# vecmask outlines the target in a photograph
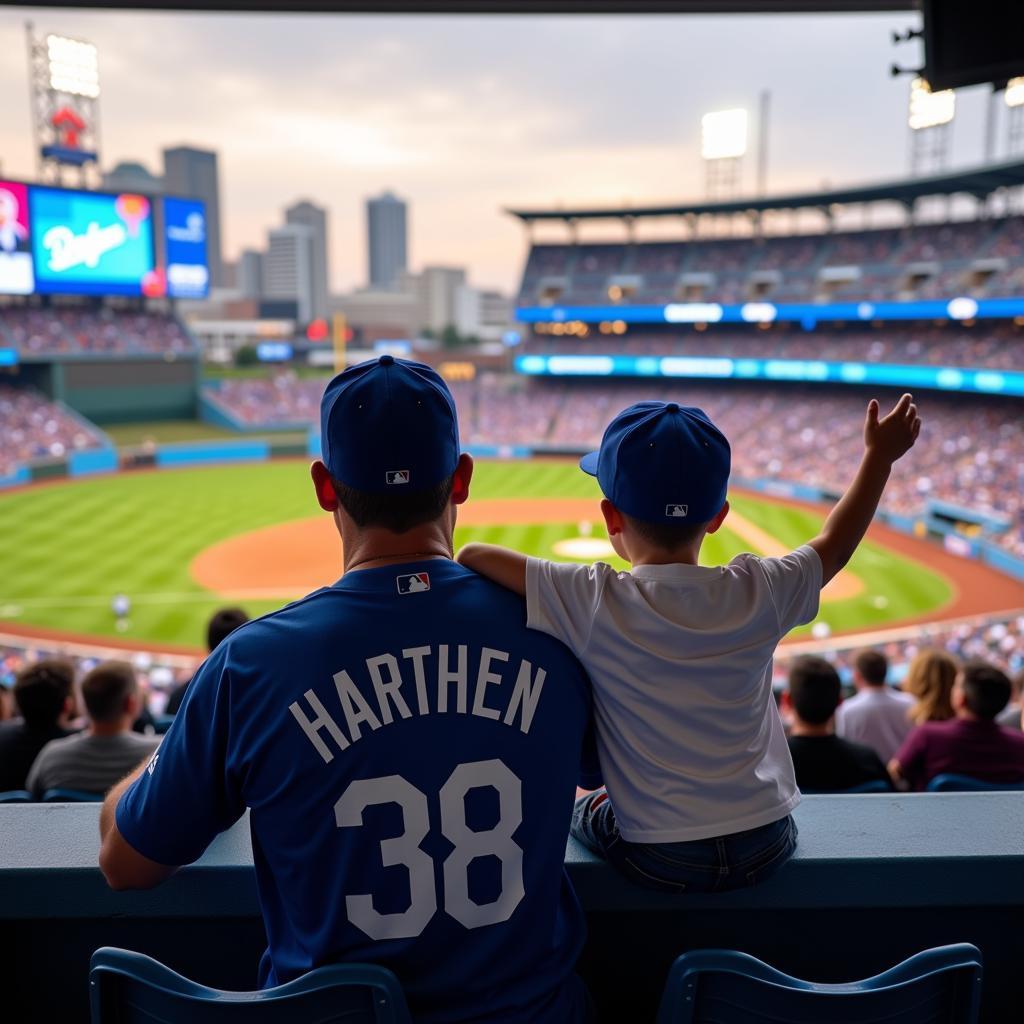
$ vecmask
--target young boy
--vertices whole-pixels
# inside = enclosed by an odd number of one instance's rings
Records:
[[[865,453],[855,479],[814,540],[781,559],[740,554],[724,567],[699,566],[698,556],[704,537],[720,528],[730,509],[726,497],[731,455],[728,441],[701,410],[645,401],[620,412],[605,431],[599,451],[583,457],[580,468],[597,478],[604,496],[601,507],[613,549],[633,567],[620,573],[603,563],[587,566],[551,563],[489,545],[469,544],[459,554],[458,561],[526,597],[528,624],[567,643],[587,669],[593,684],[599,755],[606,787],[578,800],[572,834],[637,882],[669,891],[717,891],[755,884],[787,861],[796,845],[796,828],[789,813],[800,800],[792,763],[771,688],[771,663],[777,643],[792,628],[815,618],[821,589],[849,561],[870,524],[893,464],[915,443],[922,423],[908,394],[880,421],[878,401],[869,402],[864,430]]]

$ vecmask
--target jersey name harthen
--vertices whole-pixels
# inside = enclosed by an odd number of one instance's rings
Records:
[[[545,670],[522,658],[514,676],[508,667],[510,653],[486,647],[472,649],[472,665],[469,645],[442,645],[405,648],[399,654],[385,653],[365,659],[365,671],[372,688],[373,700],[368,700],[345,668],[332,676],[336,693],[330,700],[337,710],[332,714],[313,688],[304,692],[302,700],[289,704],[289,711],[326,764],[335,757],[331,745],[342,751],[363,737],[365,728],[373,731],[392,723],[398,718],[452,713],[473,715],[518,727],[524,734],[529,732],[546,676]]]

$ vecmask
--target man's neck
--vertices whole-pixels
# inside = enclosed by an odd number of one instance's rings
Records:
[[[351,536],[343,536],[344,571],[348,572],[429,559],[451,559],[453,555],[452,531],[444,519],[420,526],[399,535],[385,529],[376,528],[354,531]]]
[[[811,724],[796,718],[791,727],[790,732],[790,736],[799,736],[814,737],[831,736],[833,732],[833,724],[831,718],[828,722],[820,724]]]
[[[90,721],[87,731],[88,735],[103,737],[115,736],[121,734],[129,732],[131,727],[131,723],[123,718],[113,722],[100,722]]]

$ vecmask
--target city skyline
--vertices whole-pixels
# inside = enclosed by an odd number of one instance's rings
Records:
[[[477,285],[514,290],[526,250],[524,230],[501,207],[694,199],[703,195],[699,117],[709,110],[745,105],[755,115],[760,89],[772,90],[769,192],[899,177],[907,173],[906,79],[889,79],[889,62],[914,63],[913,47],[892,47],[888,33],[917,23],[917,15],[730,17],[375,17],[231,16],[77,12],[21,8],[0,11],[0,44],[8,54],[24,54],[24,23],[90,40],[99,47],[103,170],[133,159],[159,174],[161,149],[184,144],[219,153],[224,257],[234,263],[244,249],[260,249],[285,208],[304,197],[327,208],[331,223],[330,291],[345,291],[365,284],[364,200],[390,188],[408,201],[412,212],[410,268],[439,264],[466,266]],[[0,133],[3,174],[34,179],[25,59],[14,57],[0,65],[0,87],[8,101]],[[984,90],[959,94],[952,167],[981,163]],[[744,166],[745,192],[753,191],[756,158],[750,152]],[[597,237],[610,229],[592,228],[583,237]]]

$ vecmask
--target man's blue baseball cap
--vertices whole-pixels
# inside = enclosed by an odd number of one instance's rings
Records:
[[[374,493],[408,493],[429,489],[453,474],[460,455],[457,414],[453,398],[442,377],[430,366],[386,355],[348,368],[329,382],[321,403],[321,456],[333,478],[357,490]]]
[[[731,464],[731,450],[726,438],[701,409],[650,401],[634,404],[617,415],[604,432],[600,449],[584,456],[579,464],[584,472],[597,477],[602,493],[621,511],[641,521],[656,523],[700,524],[711,521],[725,503]]]

